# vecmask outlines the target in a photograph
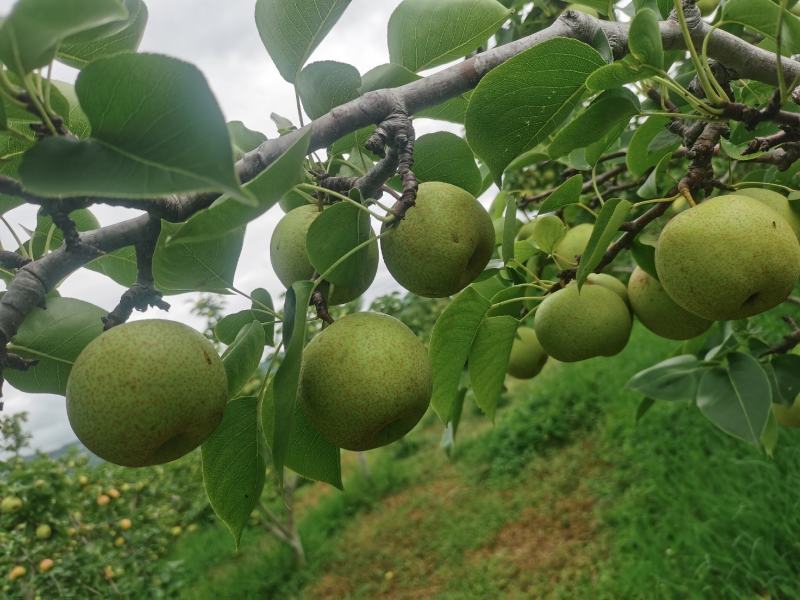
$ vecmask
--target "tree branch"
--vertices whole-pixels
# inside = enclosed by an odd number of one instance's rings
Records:
[[[384,121],[400,105],[411,115],[472,90],[490,70],[530,48],[556,37],[568,37],[590,43],[599,29],[604,32],[616,57],[626,54],[629,23],[601,21],[583,13],[568,10],[551,26],[524,38],[491,49],[429,76],[396,88],[370,92],[333,110],[302,129],[263,143],[236,163],[237,174],[243,183],[252,179],[268,167],[310,128],[310,152],[325,148],[341,137],[358,129]],[[96,257],[94,253],[68,251],[63,247],[21,268],[0,302],[0,344],[8,343],[31,309],[41,304],[47,292],[62,279]],[[722,30],[714,30],[701,20],[692,20],[691,37],[699,44],[709,32],[709,55],[734,71],[740,77],[777,85],[776,56]],[[105,252],[110,252],[140,241],[146,231],[149,219],[148,214],[81,235],[83,243]],[[169,221],[181,221],[211,204],[220,193],[201,193],[170,196],[159,201],[169,207]],[[667,50],[684,48],[681,30],[674,20],[660,23],[663,45]],[[785,57],[781,62],[785,80],[791,81],[800,76],[800,62]]]

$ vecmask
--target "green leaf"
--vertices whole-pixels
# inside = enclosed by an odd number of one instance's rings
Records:
[[[25,372],[6,368],[2,374],[10,384],[21,391],[31,393],[48,393],[65,395],[67,379],[73,364],[83,349],[103,331],[102,319],[108,312],[97,306],[80,300],[69,298],[55,297],[47,300],[47,309],[36,308],[29,314],[8,346],[10,351],[25,358],[37,359],[39,363]]]
[[[363,75],[362,79],[361,94],[380,89],[398,87],[419,80],[420,76],[400,65],[389,63],[374,68]],[[428,118],[457,123],[463,123],[468,104],[468,99],[466,95],[459,95],[439,105],[418,112],[415,116]]]
[[[577,271],[577,282],[580,287],[599,264],[612,240],[619,234],[619,228],[624,222],[633,205],[629,201],[618,198],[613,198],[606,201],[599,213],[590,238],[580,260]]]
[[[586,86],[591,92],[598,92],[618,88],[630,83],[634,83],[658,75],[658,73],[649,67],[638,64],[633,57],[628,56],[622,60],[603,66],[591,74],[586,81]]]
[[[272,445],[273,465],[280,481],[289,450],[297,404],[297,397],[303,349],[305,342],[307,309],[314,287],[312,281],[300,281],[294,283],[286,294],[284,309],[284,357],[273,378],[275,415],[272,437]]]
[[[477,404],[493,422],[498,399],[502,391],[509,359],[518,324],[517,320],[510,316],[485,317],[478,329],[469,356],[469,374]]]
[[[437,132],[424,135],[416,140],[414,148],[414,173],[420,182],[437,181],[449,183],[465,190],[474,196],[481,194],[482,178],[471,149],[464,139],[459,136],[449,132]]]
[[[340,450],[318,433],[308,421],[302,409],[296,403],[292,421],[292,429],[286,453],[285,465],[303,477],[314,480],[326,482],[342,490]],[[273,447],[274,423],[275,409],[273,387],[269,386],[263,399],[261,410],[262,428],[265,434],[268,446]]]
[[[583,184],[583,179],[582,175],[578,174],[571,177],[557,187],[540,206],[539,212],[542,213],[552,212],[566,206],[578,203],[582,192]]]
[[[119,0],[18,0],[0,26],[0,60],[11,70],[20,75],[24,75],[51,62],[55,56],[59,44],[71,36],[95,28],[124,20],[128,16],[128,12]]]
[[[79,101],[73,85],[64,82],[58,81],[52,81],[53,85],[50,90],[51,98],[51,103],[55,111],[64,119],[67,126],[72,133],[80,138],[85,138],[91,136],[91,126],[88,118],[80,106]]]
[[[447,422],[458,392],[459,383],[475,337],[482,321],[490,306],[490,301],[477,292],[471,285],[455,297],[438,318],[432,330],[430,345],[430,354],[433,370],[433,388],[431,404],[442,421]]]
[[[251,308],[228,315],[221,319],[214,327],[214,335],[221,342],[228,345],[232,344],[241,330],[255,320],[261,323],[265,334],[265,344],[272,345],[270,335],[274,328],[274,317],[266,312],[255,308]]]
[[[142,0],[125,0],[125,5],[128,11],[128,16],[122,29],[112,35],[99,37],[88,41],[67,42],[58,47],[57,60],[72,67],[80,69],[95,60],[122,52],[135,52],[138,48],[148,21],[148,9]]]
[[[243,529],[252,511],[258,503],[264,485],[266,466],[259,440],[257,408],[257,399],[253,397],[243,397],[230,401],[225,410],[222,421],[216,430],[201,446],[203,482],[212,509],[228,528],[233,536],[238,550]]]
[[[104,255],[87,264],[86,268],[105,275],[117,283],[125,287],[131,287],[137,278],[138,272],[135,250],[134,246],[128,246]]]
[[[761,440],[760,440],[766,454],[771,458],[774,456],[774,451],[777,445],[779,438],[779,432],[780,428],[774,412],[770,411],[767,423],[762,431]]]
[[[659,23],[659,14],[648,8],[644,8],[636,13],[630,25],[628,41],[630,53],[641,63],[659,69],[664,69],[664,53]]]
[[[247,128],[242,121],[232,121],[227,123],[227,127],[235,156],[242,156],[248,152],[253,150],[268,139],[263,133]]]
[[[230,197],[224,196],[216,201],[207,209],[199,211],[177,229],[167,241],[167,246],[177,243],[185,243],[213,239],[224,236],[239,229],[271,208],[285,194],[304,179],[303,165],[310,138],[310,129],[299,136],[286,151],[253,179],[244,186],[258,202],[256,207],[246,206]]]
[[[781,10],[780,6],[770,0],[727,0],[724,5],[722,16],[723,20],[727,22],[738,23],[748,28],[774,40],[777,33],[777,27]],[[792,54],[800,52],[800,19],[789,11],[783,10],[783,50]]]
[[[637,265],[652,277],[658,281],[658,277],[655,265],[655,247],[635,239],[633,242],[631,249],[632,254]]]
[[[590,46],[572,39],[556,38],[531,48],[490,71],[481,81],[471,96],[466,118],[467,139],[473,150],[490,169],[495,179],[499,179],[507,165],[522,153],[537,146],[556,130],[578,105],[585,91],[585,83],[588,76],[604,64],[602,57]]]
[[[791,406],[800,393],[800,356],[793,354],[784,354],[782,355],[774,355],[770,362],[775,377],[777,397],[774,398],[773,401]]]
[[[514,244],[517,231],[517,208],[516,201],[512,194],[507,196],[506,203],[501,254],[503,260],[506,264],[515,258],[515,246]]]
[[[350,0],[293,0],[289,2],[285,0],[258,0],[255,9],[255,21],[263,43],[281,75],[288,83],[294,83],[297,75],[315,49],[339,19],[350,3]]]
[[[530,238],[543,253],[552,255],[560,241],[565,237],[567,230],[566,226],[560,218],[555,215],[543,215],[536,218]]]
[[[265,343],[270,346],[274,346],[274,339],[275,321],[276,319],[272,297],[268,291],[262,288],[255,288],[250,295],[252,300],[251,307],[255,320],[259,321],[263,325],[265,333]]]
[[[668,125],[671,121],[668,117],[654,116],[645,120],[640,126],[636,128],[629,143],[626,158],[626,164],[632,176],[640,177],[650,168],[655,166],[664,156],[669,155],[680,146],[681,142],[679,137],[670,134],[671,143],[667,145],[657,145],[654,149],[651,145],[661,133],[665,132]]]
[[[264,327],[257,321],[252,321],[241,330],[234,341],[223,353],[222,359],[227,375],[229,397],[233,398],[248,382],[260,363],[265,344]]]
[[[700,382],[697,394],[697,404],[703,414],[719,428],[731,435],[756,446],[760,445],[761,436],[767,423],[771,408],[771,388],[766,372],[754,358],[745,354],[735,352],[728,355],[728,368],[715,367],[704,374]]]
[[[626,386],[647,397],[655,400],[670,401],[687,401],[695,398],[701,376],[711,368],[692,355],[681,355],[666,360],[636,374],[628,382]]]
[[[495,0],[440,0],[433,2],[426,0],[403,0],[391,15],[388,26],[388,43],[391,62],[402,65],[415,72],[441,65],[465,55],[481,46],[503,23],[512,12]]]
[[[20,171],[24,185],[31,192],[45,196],[88,195],[134,198],[145,198],[180,192],[223,190],[241,200],[250,201],[241,190],[233,166],[232,150],[223,116],[202,74],[193,65],[165,56],[150,54],[120,54],[98,60],[85,67],[77,77],[76,90],[81,105],[91,124],[93,137],[86,140],[74,140],[63,137],[48,137],[40,141],[26,153]]]
[[[298,74],[296,81],[296,88],[306,113],[313,119],[319,118],[334,108],[358,97],[361,84],[361,77],[357,69],[351,65],[334,61],[322,61],[309,64]]]
[[[369,215],[364,211],[349,203],[341,202],[326,208],[312,223],[308,230],[306,238],[306,246],[309,259],[315,270],[336,286],[362,289],[370,283],[374,277],[378,265],[371,260],[375,250],[365,246],[342,263],[331,272],[327,270],[341,258],[357,246],[375,237],[370,225]]]
[[[164,293],[180,293],[194,291],[204,291],[224,293],[231,287],[243,245],[244,235],[244,227],[229,233],[225,236],[207,240],[166,243],[181,228],[181,224],[162,220],[161,229],[154,254],[152,270],[157,287]]]
[[[644,416],[650,409],[655,404],[655,400],[648,397],[644,397],[637,408],[635,418],[635,422],[638,424]]]
[[[622,125],[624,127],[640,110],[639,100],[630,90],[623,88],[606,91],[602,94],[583,112],[570,122],[558,132],[549,147],[549,153],[552,158],[557,158],[579,148],[584,148],[589,145],[604,138],[608,132]]]
[[[657,198],[672,185],[672,178],[663,176],[668,173],[667,171],[671,157],[671,153],[664,155],[650,174],[645,182],[637,191],[637,195],[644,199],[650,199]]]
[[[37,225],[30,240],[23,243],[24,248],[34,260],[44,255],[45,249],[52,251],[63,245],[63,232],[55,226],[50,216],[42,214],[41,209],[37,214]],[[75,224],[79,232],[89,231],[101,227],[98,221],[89,209],[78,209],[70,213],[70,217]]]

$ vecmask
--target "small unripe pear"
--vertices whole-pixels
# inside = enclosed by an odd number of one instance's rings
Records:
[[[12,513],[17,511],[23,507],[23,501],[19,497],[13,496],[5,496],[0,504],[0,511],[4,513]]]
[[[375,313],[355,313],[338,320],[312,339],[304,351],[298,398],[305,415],[316,430],[335,445],[348,450],[367,450],[388,444],[400,438],[413,428],[427,410],[432,392],[432,373],[430,361],[424,345],[401,321],[387,315]]]
[[[51,527],[47,524],[41,524],[36,528],[35,533],[36,537],[40,539],[47,539],[51,537],[52,531]]]
[[[628,294],[627,289],[624,283],[615,277],[611,275],[603,273],[591,273],[587,278],[587,284],[596,285],[601,285],[618,294],[624,302],[628,303]]]
[[[656,267],[660,282],[670,297],[682,308],[708,320],[729,320],[745,318],[765,311],[783,302],[792,290],[800,274],[800,245],[790,226],[769,207],[750,197],[738,195],[726,195],[714,198],[679,214],[666,225],[659,238],[655,256]]]
[[[637,266],[630,279],[628,286],[628,296],[634,313],[649,330],[664,338],[676,340],[686,340],[691,339],[707,331],[713,323],[683,309],[672,300],[658,281],[643,270]]]
[[[720,0],[697,0],[696,5],[699,9],[702,15],[706,16],[712,13],[718,6]]]
[[[562,362],[575,362],[598,356],[612,356],[620,352],[628,342],[632,325],[631,316],[625,303],[618,294],[601,285],[584,285],[579,292],[576,282],[572,282],[562,289],[548,296],[540,305],[535,315],[534,326],[539,341],[547,354]]]
[[[397,282],[409,291],[424,297],[445,297],[455,294],[475,279],[488,263],[495,245],[495,235],[492,221],[486,211],[471,194],[458,187],[443,182],[427,182],[420,185],[415,206],[409,209],[404,219],[381,239],[381,246],[386,267]]]
[[[125,466],[143,466],[163,463],[177,459],[200,445],[217,427],[228,399],[226,371],[213,346],[202,334],[180,323],[164,320],[143,320],[117,326],[105,332],[86,346],[74,364],[67,383],[67,413],[74,432],[87,448],[107,461]],[[100,498],[110,499],[105,493]]]
[[[316,218],[321,214],[317,206],[308,204],[291,210],[280,220],[272,234],[270,245],[270,259],[274,270],[283,285],[289,289],[294,282],[311,279],[315,271],[308,257],[306,237],[309,229]],[[370,244],[364,252],[359,253],[351,260],[360,260],[364,275],[364,286],[356,288],[333,286],[326,299],[329,305],[345,304],[361,296],[373,281],[378,268],[378,251],[377,244]],[[370,232],[372,238],[374,233]]]
[[[585,223],[573,227],[569,229],[563,239],[560,241],[555,250],[554,259],[558,267],[563,270],[577,267],[578,261],[578,257],[583,254],[591,236],[593,229],[593,225]]]
[[[795,233],[795,234],[800,239],[800,215],[792,209],[790,201],[786,197],[781,194],[771,190],[762,188],[746,188],[737,190],[737,195],[744,195],[753,198],[770,207],[783,217]]]
[[[529,379],[538,375],[546,362],[548,357],[538,340],[534,329],[527,327],[520,327],[517,331],[512,347],[507,372],[512,376],[519,379]]]
[[[780,403],[773,403],[772,408],[777,421],[780,426],[790,428],[796,428],[800,427],[800,402],[798,402],[799,395],[792,405],[788,406]]]
[[[531,221],[524,223],[517,233],[517,239],[522,240],[529,239],[533,234],[534,229],[536,221],[532,219]]]

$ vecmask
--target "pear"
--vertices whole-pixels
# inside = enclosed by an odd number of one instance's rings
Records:
[[[707,16],[713,12],[718,7],[720,0],[697,0],[696,5],[700,11],[703,16]]]
[[[708,330],[713,323],[685,310],[676,304],[669,296],[659,282],[638,266],[634,271],[628,283],[628,295],[633,312],[650,331],[664,338],[675,340],[686,340],[694,338]]]
[[[0,504],[0,512],[5,513],[11,513],[16,512],[21,509],[23,505],[23,501],[19,497],[15,496],[5,496]]]
[[[530,238],[533,234],[536,222],[535,219],[527,222],[522,225],[517,233],[517,240],[525,240]]]
[[[338,320],[312,339],[304,351],[298,396],[300,405],[312,426],[325,438],[338,447],[350,450],[363,451],[388,444],[402,437],[415,426],[427,410],[432,392],[432,368],[425,346],[408,327],[393,317],[378,313],[355,313]]]
[[[577,282],[572,282],[564,288],[548,296],[540,305],[535,315],[534,326],[539,342],[547,354],[562,362],[575,362],[598,356],[612,356],[620,352],[627,344],[632,326],[631,316],[625,303],[617,293],[601,285],[584,285],[579,292]]]
[[[529,327],[520,327],[517,331],[512,347],[507,372],[512,376],[519,379],[529,379],[535,377],[542,369],[548,357],[538,340],[534,329]]]
[[[491,257],[495,242],[494,228],[490,216],[471,194],[455,186],[440,182],[427,182],[420,184],[415,205],[408,210],[404,219],[381,238],[381,247],[386,267],[397,282],[408,290],[420,296],[434,298],[452,296],[470,283],[482,272]]]
[[[577,267],[578,261],[578,257],[582,255],[590,239],[593,229],[593,225],[585,223],[573,227],[569,229],[564,237],[555,248],[554,260],[560,269],[564,270]]]
[[[682,308],[708,320],[729,320],[745,318],[765,311],[783,302],[792,290],[800,274],[800,245],[792,229],[775,211],[759,201],[743,195],[726,195],[714,198],[681,213],[669,221],[659,237],[655,255],[656,268],[660,282],[669,296]]]
[[[798,402],[800,395],[799,395],[790,407],[780,403],[772,403],[773,412],[779,425],[789,428],[796,428],[800,427],[800,402]]]
[[[76,435],[89,450],[106,460],[119,465],[136,467],[165,463],[181,457],[201,444],[218,426],[228,399],[226,371],[213,346],[202,334],[180,323],[164,320],[143,320],[117,326],[105,332],[88,344],[75,361],[67,382],[66,403],[69,422]]]
[[[274,271],[283,285],[288,288],[296,281],[311,279],[315,271],[308,257],[306,239],[309,228],[320,213],[318,206],[307,204],[289,211],[277,224],[271,238],[270,247],[270,258]],[[377,272],[378,262],[378,253],[377,244],[370,244],[366,249],[350,260],[361,260],[362,264],[364,285],[356,287],[331,286],[331,290],[326,299],[329,305],[345,304],[361,296],[371,284]]]
[[[587,278],[587,284],[596,285],[601,285],[618,294],[623,301],[627,304],[629,303],[627,288],[623,282],[611,275],[603,273],[590,273]]]
[[[800,239],[800,215],[792,209],[790,201],[783,195],[774,191],[762,188],[745,188],[737,190],[737,195],[744,195],[758,200],[773,209],[785,219],[795,233],[795,234]]]

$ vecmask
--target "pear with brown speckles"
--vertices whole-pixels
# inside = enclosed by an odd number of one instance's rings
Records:
[[[758,200],[742,195],[724,195],[706,201],[677,215],[666,225],[659,238],[655,255],[656,270],[661,284],[671,299],[686,310],[707,320],[729,320],[742,319],[768,310],[783,302],[793,289],[800,275],[800,245],[790,225],[772,209]]]
[[[428,182],[420,184],[415,205],[407,211],[405,218],[381,237],[381,247],[386,267],[397,282],[408,290],[420,296],[435,298],[453,295],[471,283],[483,270],[490,260],[495,244],[495,234],[492,220],[484,208],[471,194],[460,188],[443,182]]]
[[[315,429],[333,444],[344,449],[362,451],[388,444],[402,437],[413,428],[426,412],[432,394],[432,369],[425,346],[402,322],[388,315],[376,313],[355,313],[338,320],[315,337],[304,350],[298,397],[301,408]]]
[[[212,344],[200,333],[180,323],[166,320],[143,320],[117,326],[105,332],[86,346],[73,365],[67,384],[67,411],[70,425],[81,442],[91,451],[107,461],[124,466],[138,467],[165,463],[183,456],[201,444],[218,426],[228,399],[226,371]]]

